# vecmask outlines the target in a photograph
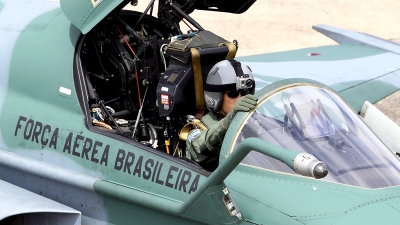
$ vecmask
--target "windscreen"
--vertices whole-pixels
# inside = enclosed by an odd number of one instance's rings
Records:
[[[303,86],[286,89],[261,101],[256,110],[247,120],[240,130],[235,146],[242,142],[245,138],[256,137],[287,149],[305,152],[313,155],[328,166],[328,174],[323,180],[366,188],[379,188],[400,185],[400,164],[397,158],[373,133],[350,107],[339,97],[335,93],[328,90],[313,86]],[[283,172],[295,174],[289,167],[279,161],[259,153],[252,151],[242,162],[242,164]]]

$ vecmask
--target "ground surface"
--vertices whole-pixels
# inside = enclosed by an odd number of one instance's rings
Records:
[[[332,1],[328,0],[290,0],[286,1],[280,0],[258,0],[247,12],[238,15],[234,14],[202,11],[195,12],[190,15],[205,28],[231,41],[235,39],[239,42],[238,56],[250,55],[325,45],[332,45],[337,44],[311,28],[313,24],[325,24],[371,34],[389,40],[400,42],[400,18],[399,13],[400,1],[394,0],[365,0],[361,1],[347,0]],[[399,105],[400,101],[400,91],[375,104],[378,108],[400,125]],[[139,4],[135,9],[145,9],[148,1],[139,0]]]
[[[325,24],[368,33],[386,39],[400,41],[400,18],[398,10],[400,9],[400,1],[392,0],[364,0],[359,2],[352,0],[340,0],[336,1],[324,0],[285,0],[257,0],[249,10],[242,14],[236,14],[202,11],[195,11],[190,15],[206,29],[210,30],[228,40],[238,39],[240,46],[238,56],[250,55],[263,53],[280,51],[325,45],[336,44],[333,41],[312,29],[312,25],[319,24]],[[134,8],[142,10],[146,8],[148,1],[140,0],[138,6]],[[182,30],[188,29],[182,26]]]

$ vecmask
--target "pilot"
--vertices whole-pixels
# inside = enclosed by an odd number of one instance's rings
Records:
[[[206,169],[213,171],[218,165],[218,159],[221,146],[227,129],[236,113],[239,111],[247,112],[254,108],[258,99],[253,95],[255,90],[255,84],[251,69],[247,66],[235,60],[223,60],[212,67],[207,77],[204,87],[204,96],[207,109],[210,111],[200,119],[207,129],[201,131],[200,129],[193,129],[188,135],[186,142],[186,157],[197,162]]]

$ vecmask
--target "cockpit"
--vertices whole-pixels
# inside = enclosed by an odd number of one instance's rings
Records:
[[[195,118],[199,118],[208,112],[203,98],[198,98],[204,95],[203,90],[197,91],[196,84],[201,83],[206,77],[211,68],[219,61],[234,58],[238,46],[237,42],[227,40],[203,28],[187,15],[195,8],[202,8],[204,2],[200,1],[195,5],[191,5],[192,1],[183,1],[179,4],[171,1],[158,1],[158,12],[157,17],[151,14],[156,2],[151,1],[143,13],[121,9],[129,1],[124,1],[118,7],[82,36],[76,54],[76,78],[77,90],[82,90],[79,97],[82,110],[85,114],[86,126],[92,131],[131,143],[145,149],[185,159],[185,152],[186,142],[180,138],[181,129]],[[238,8],[240,4],[232,5],[226,1],[216,3],[223,11],[238,13],[248,8],[255,0],[242,2],[246,8]],[[74,12],[65,4],[64,11],[70,13],[70,17],[74,19]],[[115,4],[111,1],[104,4]],[[83,25],[82,32],[86,31]],[[189,24],[187,28],[183,23]]]
[[[400,164],[397,158],[375,135],[349,105],[342,100],[337,94],[325,88],[309,85],[302,85],[284,89],[267,97],[260,102],[255,111],[247,116],[240,127],[235,144],[231,147],[231,151],[246,138],[256,137],[286,149],[305,152],[313,155],[325,163],[328,168],[329,173],[323,180],[365,188],[381,188],[400,185]],[[256,152],[252,150],[242,162],[242,165],[254,167],[291,174],[295,174],[289,167],[277,160]]]
[[[188,116],[198,114],[195,93],[196,73],[203,79],[214,64],[229,57],[234,58],[238,42],[229,42],[215,34],[205,30],[186,15],[192,10],[190,5],[179,6],[168,2],[160,2],[158,18],[148,14],[116,9],[95,26],[92,30],[82,37],[76,54],[77,90],[82,90],[80,101],[89,128],[96,132],[136,144],[140,143],[141,147],[179,157],[183,157],[183,146],[179,139],[179,131],[191,120]],[[370,130],[350,107],[338,96],[333,92],[321,87],[300,85],[282,90],[262,100],[255,111],[246,118],[237,135],[236,144],[249,137],[256,137],[290,150],[302,151],[313,155],[328,165],[329,173],[325,180],[367,188],[381,188],[400,184],[399,161],[394,155]],[[293,173],[291,169],[278,161],[263,155],[253,152],[243,160],[243,164],[286,173]],[[195,26],[187,32],[182,32],[179,23],[184,18]],[[148,9],[154,7],[154,0],[149,5]],[[255,1],[247,1],[250,5]]]

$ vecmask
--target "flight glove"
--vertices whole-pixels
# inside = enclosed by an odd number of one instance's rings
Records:
[[[247,112],[251,110],[256,106],[258,99],[254,95],[248,94],[244,96],[243,96],[236,101],[232,109],[231,110],[225,117],[221,122],[222,122],[222,126],[226,129],[228,128],[233,118],[236,114],[238,111],[242,111]]]

